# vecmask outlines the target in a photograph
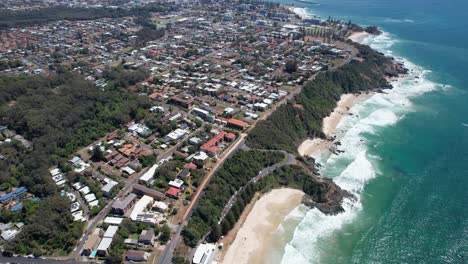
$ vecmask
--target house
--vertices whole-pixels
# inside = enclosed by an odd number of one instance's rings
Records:
[[[200,152],[193,156],[193,159],[198,162],[203,163],[209,158],[207,154],[205,152],[201,151]]]
[[[125,259],[128,261],[140,262],[147,261],[149,257],[150,254],[147,252],[135,250],[129,250],[126,252]]]
[[[196,115],[202,119],[206,121],[211,123],[213,122],[215,118],[214,115],[210,114],[209,111],[198,108],[193,108],[192,113]]]
[[[184,137],[189,134],[189,131],[183,129],[177,128],[177,129],[171,132],[164,137],[165,141],[176,141],[183,138]]]
[[[110,193],[113,188],[117,185],[119,184],[115,181],[111,181],[113,180],[109,181],[105,186],[103,186],[101,190],[103,195],[107,197]]]
[[[169,207],[168,204],[165,203],[161,201],[155,201],[153,204],[152,208],[154,211],[158,211],[164,213],[165,211],[166,213]]]
[[[145,138],[151,135],[152,133],[150,129],[146,126],[143,124],[137,123],[139,124],[134,124],[129,127],[128,130],[129,132],[135,136],[139,135],[140,136],[144,138]]]
[[[181,190],[177,188],[173,187],[170,187],[168,191],[166,191],[166,195],[170,197],[175,197],[173,198],[177,197]]]
[[[225,141],[231,142],[235,139],[235,135],[232,133],[228,133],[224,131],[221,131],[221,132],[217,134],[205,143],[200,147],[200,150],[206,152],[209,156],[213,157],[216,156],[219,149],[220,148],[217,147]]]
[[[132,192],[138,195],[146,195],[151,197],[155,199],[156,200],[160,200],[164,199],[164,194],[160,192],[153,189],[151,189],[139,184],[135,184],[133,187]]]
[[[134,205],[136,201],[137,195],[133,193],[131,193],[123,200],[116,200],[112,206],[111,210],[113,214],[122,215],[126,214],[129,209]]]
[[[18,230],[14,229],[9,229],[2,231],[1,234],[2,239],[4,239],[6,241],[13,239],[19,232]]]
[[[139,181],[140,183],[145,185],[149,183],[153,178],[156,171],[156,170],[159,166],[158,164],[154,164],[145,174],[144,172],[144,175],[140,177]]]
[[[197,165],[191,162],[190,163],[186,163],[184,166],[184,168],[193,170],[197,169]]]
[[[124,240],[124,243],[129,246],[137,246],[138,244],[138,239],[134,238],[128,238]]]
[[[23,195],[27,192],[27,188],[23,186],[21,187],[19,187],[14,190],[13,191],[6,194],[1,197],[0,196],[0,201],[3,205],[4,204],[8,203]]]
[[[97,250],[97,255],[101,256],[105,256],[107,255],[112,242],[112,238],[106,237],[104,237],[101,241],[96,250]]]
[[[213,261],[215,253],[215,248],[216,248],[214,244],[200,244],[197,248],[193,257],[192,263],[195,264],[211,264]]]
[[[175,179],[173,180],[168,183],[170,187],[171,186],[179,189],[181,189],[184,183],[184,181],[180,179]]]
[[[227,120],[227,125],[230,127],[237,129],[242,130],[248,126],[248,123],[247,123],[243,121],[231,118]]]
[[[192,108],[193,104],[193,98],[191,98],[187,96],[184,96],[182,99],[182,96],[173,96],[169,101],[169,103],[171,103],[187,109],[188,109]]]
[[[135,204],[135,205],[130,215],[130,218],[134,221],[135,221],[138,215],[144,212],[148,204],[153,204],[154,200],[152,197],[145,195]]]
[[[96,248],[99,244],[100,240],[100,238],[98,235],[90,234],[83,247],[82,252],[81,254],[85,256],[89,256]]]
[[[124,218],[118,217],[109,217],[111,216],[104,218],[104,222],[105,224],[116,225],[120,225],[122,222]]]
[[[186,178],[190,176],[190,170],[188,168],[184,168],[183,171],[182,169],[178,175],[178,177],[185,179]]]
[[[103,236],[104,238],[108,237],[106,238],[113,238],[117,232],[118,230],[118,226],[112,225],[110,225],[106,230]]]
[[[154,246],[155,240],[155,235],[154,230],[150,229],[151,230],[142,230],[142,231],[139,237],[138,242],[145,245],[149,245]]]

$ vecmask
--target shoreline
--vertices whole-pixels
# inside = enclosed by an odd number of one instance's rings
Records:
[[[236,263],[236,264],[259,263],[267,258],[270,247],[271,239],[278,228],[288,214],[301,204],[304,193],[300,190],[289,188],[282,188],[280,189],[275,189],[260,197],[255,203],[241,227],[238,231],[233,243],[228,248],[224,257],[220,262],[226,264]]]
[[[310,14],[305,8],[292,6],[286,6],[288,5],[284,6],[290,11],[297,15],[298,16],[302,19],[309,19],[313,17]]]
[[[330,152],[330,150],[334,145],[333,140],[336,135],[336,131],[337,127],[343,118],[348,115],[350,111],[353,106],[366,100],[373,96],[376,92],[366,92],[368,93],[350,94],[346,94],[342,95],[336,106],[330,115],[323,119],[322,130],[328,139],[324,139],[318,138],[308,139],[302,142],[298,149],[299,155],[303,156],[312,157],[316,158],[317,155],[322,155],[322,154]]]
[[[362,43],[365,39],[369,37],[371,34],[365,31],[361,31],[363,32],[355,32],[348,37],[348,39],[358,43]]]

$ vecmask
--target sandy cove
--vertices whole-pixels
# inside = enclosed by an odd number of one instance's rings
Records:
[[[335,108],[332,113],[328,116],[324,118],[323,123],[322,129],[324,133],[328,139],[327,140],[319,138],[309,139],[305,140],[298,148],[298,153],[302,156],[314,156],[319,155],[329,150],[333,145],[333,141],[329,140],[331,138],[336,135],[336,129],[338,125],[344,116],[348,115],[351,108],[355,105],[366,100],[371,97],[374,93],[370,91],[369,93],[351,94],[346,94],[342,95]]]
[[[353,41],[358,43],[362,43],[369,35],[370,37],[370,33],[363,31],[361,32],[356,32],[354,33],[350,36],[347,38]]]
[[[274,233],[289,213],[300,204],[304,194],[303,192],[295,189],[285,188],[273,190],[263,196],[257,201],[239,230],[234,241],[229,247],[222,263],[227,264],[233,264],[262,263],[266,256],[269,243]]]

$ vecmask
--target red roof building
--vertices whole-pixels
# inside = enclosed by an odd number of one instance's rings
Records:
[[[224,130],[213,137],[205,143],[200,147],[200,150],[205,151],[206,151],[212,147],[215,146],[217,146],[224,141],[224,137],[226,134],[226,132]]]
[[[177,188],[173,187],[170,187],[169,190],[166,191],[166,195],[172,197],[177,197],[181,190]]]
[[[227,133],[225,136],[225,140],[229,142],[230,142],[234,141],[236,136],[234,135],[236,134],[231,133]]]
[[[191,162],[192,163],[186,163],[184,166],[184,168],[191,169],[197,169],[197,165]]]
[[[248,126],[248,123],[247,123],[243,121],[231,118],[227,120],[228,126],[238,129],[242,129],[241,130]]]

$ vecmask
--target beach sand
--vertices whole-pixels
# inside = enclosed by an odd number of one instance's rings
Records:
[[[328,139],[327,140],[318,138],[310,139],[305,140],[298,148],[298,153],[302,156],[310,156],[315,157],[329,150],[333,146],[333,142],[329,139],[336,135],[336,129],[341,120],[344,116],[348,115],[351,108],[356,104],[364,101],[371,97],[375,93],[369,92],[370,93],[350,94],[346,94],[342,95],[335,108],[333,112],[329,116],[325,117],[323,121],[323,125],[322,129]]]
[[[347,38],[353,41],[358,43],[362,43],[370,34],[364,31],[360,32],[353,33],[350,37]]]
[[[266,259],[270,241],[274,233],[287,215],[297,207],[301,202],[304,193],[298,190],[287,188],[273,190],[260,198],[255,204],[238,233],[234,241],[229,247],[222,263],[227,264],[235,264],[260,263]]]

